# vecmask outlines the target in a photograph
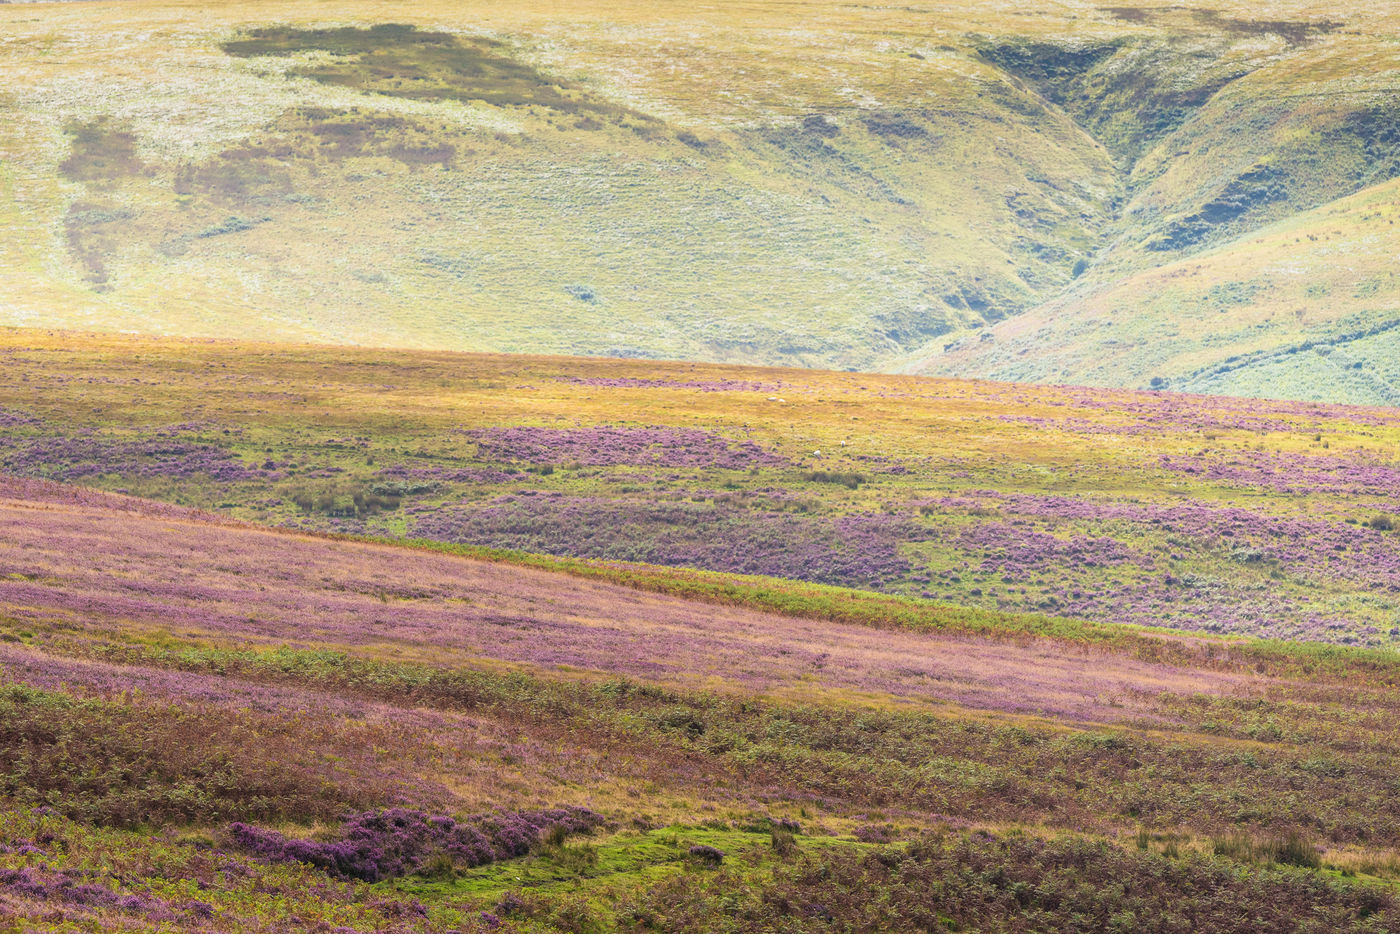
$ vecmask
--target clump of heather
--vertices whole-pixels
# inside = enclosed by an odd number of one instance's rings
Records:
[[[697,844],[690,847],[688,851],[689,856],[703,863],[718,865],[722,863],[725,855],[723,851],[713,846],[702,844]]]
[[[558,836],[590,830],[602,824],[602,816],[580,806],[532,811],[504,811],[474,815],[459,821],[447,816],[433,816],[418,810],[399,808],[356,814],[346,820],[337,839],[326,841],[289,838],[279,832],[234,822],[229,828],[232,841],[255,855],[272,862],[299,862],[318,867],[338,878],[374,881],[408,875],[445,861],[456,867],[468,868],[524,855],[546,835]]]
[[[129,441],[108,440],[89,435],[69,437],[46,437],[15,445],[4,452],[0,465],[15,473],[70,481],[110,474],[131,478],[151,478],[188,479],[201,475],[220,482],[279,479],[284,475],[277,471],[248,467],[232,452],[216,445],[167,437]]]
[[[567,556],[690,567],[729,573],[752,574],[879,589],[909,572],[910,563],[900,552],[900,544],[929,538],[930,532],[901,517],[873,514],[821,517],[698,503],[613,501],[602,497],[541,496],[528,493],[498,497],[490,505],[444,507],[417,519],[410,526],[411,534],[428,539]]]
[[[33,867],[18,869],[0,869],[0,892],[35,900],[47,901],[72,906],[136,913],[155,921],[176,921],[180,916],[161,900],[150,897],[131,894],[123,895],[103,884],[81,881],[86,874],[80,870],[71,869],[55,870],[46,866],[43,870]]]
[[[16,410],[0,407],[0,428],[8,428],[25,427],[39,424],[38,420]]]

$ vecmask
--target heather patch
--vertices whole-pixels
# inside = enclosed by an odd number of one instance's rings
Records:
[[[981,558],[979,569],[985,573],[997,573],[1010,580],[1024,580],[1032,575],[1054,572],[1072,574],[1098,568],[1109,568],[1128,564],[1150,570],[1154,565],[1150,556],[1138,553],[1115,539],[1104,536],[1077,536],[1066,538],[1001,522],[985,522],[964,530],[958,537],[958,544]]]
[[[1163,469],[1188,476],[1195,480],[1266,489],[1285,494],[1331,493],[1357,497],[1377,497],[1400,509],[1400,465],[1377,461],[1318,455],[1286,455],[1263,452],[1238,451],[1213,456],[1195,455],[1163,455],[1159,462]]]
[[[0,428],[8,429],[31,426],[39,424],[39,420],[17,410],[0,407]]]
[[[180,911],[160,899],[134,894],[123,894],[99,882],[83,881],[89,874],[79,870],[27,867],[19,869],[0,869],[0,892],[28,899],[44,901],[74,908],[116,912],[120,915],[135,915],[152,922],[198,921],[208,917],[208,911],[192,905],[179,907],[186,910]],[[31,850],[43,851],[31,846]]]
[[[71,481],[107,475],[119,475],[130,478],[157,478],[186,479],[201,476],[220,482],[279,479],[283,475],[275,470],[249,467],[234,453],[215,445],[169,437],[128,441],[108,440],[90,436],[50,437],[19,443],[0,454],[0,466],[15,473]]]
[[[1106,414],[1109,426],[1121,419],[1125,433],[1140,434],[1155,430],[1175,432],[1191,431],[1298,432],[1327,430],[1339,422],[1374,426],[1395,425],[1398,417],[1389,409],[1342,408],[1317,403],[1164,393],[1151,396],[1110,391],[1100,395],[1078,395],[1059,402],[1056,407],[1069,406]]]
[[[479,457],[489,460],[538,464],[575,463],[592,466],[628,465],[666,467],[703,467],[732,470],[781,466],[788,462],[785,458],[767,451],[751,441],[733,441],[713,432],[691,429],[656,427],[639,428],[607,427],[564,429],[529,427],[501,427],[468,432],[477,441]]]
[[[812,373],[791,384],[769,371],[515,358],[307,360],[278,357],[257,364],[212,351],[191,376],[184,347],[156,370],[143,360],[113,374],[72,357],[67,369],[14,359],[14,390],[0,405],[40,424],[1,428],[0,468],[227,511],[238,518],[318,532],[423,538],[560,555],[780,575],[1005,611],[1038,611],[1083,619],[1377,645],[1400,640],[1399,500],[1394,413],[1316,404]],[[135,391],[157,379],[188,380],[157,400]],[[109,613],[77,594],[68,611]],[[140,593],[109,594],[113,614]],[[226,393],[210,397],[203,382],[213,372]],[[217,613],[237,621],[237,593]],[[307,411],[329,412],[330,423],[307,422]]]
[[[1005,494],[985,490],[923,503],[924,512],[972,519],[955,537],[976,563],[970,571],[998,584],[1034,585],[1029,594],[1006,596],[1031,601],[1037,608],[1082,618],[1222,632],[1329,641],[1350,641],[1378,633],[1313,604],[1318,585],[1367,584],[1375,600],[1400,592],[1400,558],[1393,532],[1368,523],[1270,515],[1246,509],[1198,502],[1149,503],[1110,499],[1033,494]],[[934,580],[943,583],[967,576],[968,569],[939,571]]]
[[[235,822],[228,831],[238,846],[259,857],[274,862],[299,862],[320,868],[337,878],[376,881],[417,873],[429,868],[469,868],[526,855],[547,834],[560,836],[592,830],[603,822],[601,816],[581,806],[533,811],[506,811],[474,815],[462,820],[400,808],[352,815],[345,821],[337,838],[326,841],[290,838],[273,831]]]
[[[1107,530],[1141,539],[1146,533],[1161,537],[1170,549],[1171,542],[1184,542],[1240,565],[1275,565],[1303,579],[1363,581],[1383,591],[1400,593],[1400,554],[1393,532],[1375,525],[1314,518],[1277,516],[1246,509],[1195,502],[1159,504],[1026,494],[1002,494],[980,491],[975,502],[992,506],[1025,520],[1100,524]],[[966,504],[973,501],[958,497],[944,502]],[[1150,559],[1142,559],[1142,567],[1154,567]],[[1023,537],[1039,534],[1025,531]],[[978,532],[967,533],[977,539]]]
[[[884,515],[855,515],[826,518],[688,502],[640,503],[578,497],[508,495],[485,507],[446,507],[416,520],[409,529],[412,535],[449,542],[482,545],[542,553],[697,568],[734,573],[773,576],[825,583],[880,587],[895,582],[910,571],[910,562],[900,554],[900,543],[926,538],[929,533],[912,521]]]

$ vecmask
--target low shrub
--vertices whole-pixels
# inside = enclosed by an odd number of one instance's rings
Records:
[[[562,835],[590,830],[603,822],[601,816],[580,806],[536,811],[505,811],[474,815],[462,820],[401,808],[355,814],[345,821],[338,838],[329,841],[289,838],[278,832],[238,822],[229,827],[230,838],[238,846],[270,862],[300,862],[322,869],[336,878],[376,881],[424,872],[437,876],[448,875],[453,867],[468,868],[528,854],[547,836],[562,841]]]
[[[349,802],[362,800],[303,765],[309,743],[292,725],[278,719],[190,705],[106,702],[17,685],[0,685],[0,795],[24,805],[43,805],[72,818],[101,825],[126,827],[175,822],[200,822],[237,819],[317,818],[333,816]],[[378,793],[378,789],[364,788],[366,798]]]
[[[863,474],[849,472],[836,472],[820,470],[803,473],[803,478],[810,482],[825,483],[843,486],[853,491],[868,480]]]

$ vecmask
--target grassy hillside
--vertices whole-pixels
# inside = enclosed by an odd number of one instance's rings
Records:
[[[969,608],[1233,634],[1386,645],[1400,641],[1398,419],[1394,410],[792,370],[538,357],[482,356],[115,338],[13,331],[0,334],[0,471],[90,485],[299,529],[714,571],[782,578],[900,596],[916,617],[928,599]],[[852,619],[890,613],[851,607]],[[715,593],[713,579],[687,594]]]
[[[5,322],[190,336],[255,337],[434,349],[590,354],[929,372],[1145,387],[1154,377],[1181,388],[1390,404],[1385,330],[1393,320],[1386,182],[1398,172],[1393,16],[1379,6],[1288,3],[1172,6],[982,3],[943,8],[729,2],[682,10],[648,3],[337,5],[334,15],[308,4],[122,2],[0,5],[3,128],[0,132],[0,314]],[[1147,359],[1123,359],[1113,349],[1147,341]]]
[[[764,612],[745,598],[720,606],[583,577],[415,549],[269,530],[178,507],[38,480],[0,479],[0,917],[8,928],[85,931],[921,931],[925,930],[1376,931],[1396,925],[1400,813],[1394,793],[1397,666],[1393,652],[1209,639],[1126,630],[1104,641],[1090,624],[1047,626],[1009,614],[930,611],[944,629]],[[769,580],[772,593],[803,589]]]
[[[1394,273],[1396,198],[1400,183],[1390,182],[1316,209],[1276,222],[1259,232],[1163,265],[1145,268],[1109,282],[1092,282],[998,327],[949,342],[946,350],[911,367],[928,373],[977,374],[1003,379],[1169,388],[1194,392],[1394,405],[1400,402],[1397,345],[1396,291],[1400,284]]]

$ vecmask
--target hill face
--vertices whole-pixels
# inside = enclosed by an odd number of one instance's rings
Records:
[[[1015,378],[1392,403],[1393,177],[1399,173],[1393,16],[1369,4],[1346,9],[1292,3],[1162,7],[977,3],[961,9],[731,3],[660,11],[655,4],[418,4],[387,19],[382,5],[338,4],[334,21],[306,5],[128,3],[3,5],[0,197],[0,303],[6,322],[200,336],[259,337],[420,348],[678,358]]]
[[[1100,623],[1134,623],[1224,634],[1387,646],[1400,645],[1400,462],[1400,413],[1382,409],[795,370],[520,356],[489,356],[92,337],[15,331],[0,333],[0,470],[222,511],[235,517],[296,528],[787,579],[992,611],[1038,613]]]

